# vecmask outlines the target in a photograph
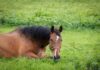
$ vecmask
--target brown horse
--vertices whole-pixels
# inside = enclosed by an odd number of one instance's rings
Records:
[[[31,26],[29,27],[17,28],[17,29],[11,32],[4,34],[0,34],[0,57],[4,57],[9,58],[14,57],[25,56],[29,58],[40,58],[45,57],[45,54],[44,53],[46,49],[46,47],[49,43],[50,47],[50,48],[53,54],[54,59],[59,59],[60,57],[59,55],[61,47],[61,40],[62,42],[61,34],[60,34],[62,31],[62,27],[61,25],[59,29],[55,29],[53,25],[51,28],[40,26]]]

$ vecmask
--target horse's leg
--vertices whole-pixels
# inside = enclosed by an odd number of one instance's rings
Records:
[[[47,57],[47,55],[45,53],[46,48],[41,48],[38,54],[39,57],[42,58]]]
[[[27,52],[25,55],[26,57],[31,58],[39,58],[38,55],[34,54],[36,53],[31,52]]]

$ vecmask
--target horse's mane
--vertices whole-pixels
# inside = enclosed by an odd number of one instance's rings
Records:
[[[32,39],[37,40],[49,40],[50,36],[50,29],[48,27],[38,26],[32,26],[30,27],[25,27],[20,29],[20,31],[24,36],[29,37]]]
[[[43,45],[46,41],[46,44],[49,43],[50,33],[50,28],[49,27],[37,26],[28,26],[26,27],[20,28],[18,29],[23,36],[24,34],[24,36],[32,41],[37,41],[37,42],[42,44],[43,42]]]
[[[44,47],[49,43],[50,33],[51,31],[49,27],[39,26],[26,26],[28,27],[23,27],[18,29],[23,36],[24,34],[24,36],[32,41],[37,41],[40,45],[41,43],[43,48]],[[60,36],[60,34],[58,30],[56,29],[53,31],[58,35]]]

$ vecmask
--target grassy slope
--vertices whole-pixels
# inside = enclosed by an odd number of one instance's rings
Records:
[[[8,59],[0,58],[0,70],[87,70],[87,68],[90,68],[92,70],[98,70],[100,69],[100,50],[99,52],[100,48],[100,42],[99,44],[100,40],[100,32],[92,31],[94,30],[88,30],[78,31],[74,30],[76,31],[64,31],[62,34],[63,40],[61,52],[61,60],[60,58],[59,62],[55,62],[51,59],[46,58],[44,59],[29,59],[22,57],[24,58],[16,58]],[[7,31],[12,29],[8,27],[6,28],[2,27],[4,28],[0,28],[0,31],[3,32],[9,32]],[[47,47],[47,52],[45,52],[49,55],[51,54],[49,49]],[[97,69],[98,67],[99,69]]]

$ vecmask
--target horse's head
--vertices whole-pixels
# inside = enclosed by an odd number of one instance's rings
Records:
[[[51,28],[50,39],[50,43],[49,41],[50,45],[50,48],[53,54],[54,61],[55,60],[60,58],[60,53],[59,55],[61,47],[62,37],[61,39],[62,26],[59,27],[59,29],[55,29],[53,25]]]

